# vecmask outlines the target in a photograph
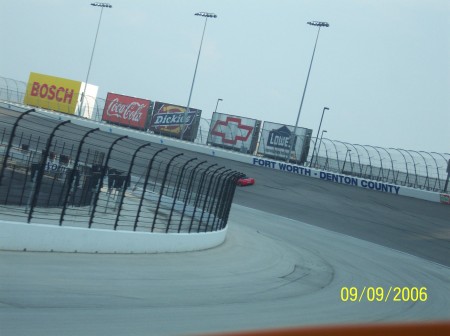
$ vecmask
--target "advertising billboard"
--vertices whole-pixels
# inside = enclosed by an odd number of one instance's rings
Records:
[[[225,148],[251,154],[255,151],[257,143],[261,121],[244,117],[237,116],[214,112],[211,121],[209,134],[207,143],[211,145]]]
[[[143,130],[146,128],[151,106],[151,101],[143,99],[117,94],[109,92],[107,95],[106,101],[103,112],[102,120],[119,125]]]
[[[186,110],[186,107],[160,102],[154,102],[152,117],[148,129],[157,134],[179,138],[184,119],[184,114]],[[182,139],[189,141],[194,141],[197,135],[198,127],[200,120],[202,111],[194,108],[189,108],[189,112],[186,117],[187,128]]]
[[[24,99],[25,104],[70,114],[74,114],[75,113],[81,86],[81,82],[42,74],[30,72],[26,93]]]
[[[293,126],[270,122],[264,122],[259,144],[258,149],[258,154],[261,154],[265,156],[280,160],[286,160],[288,156],[293,141],[292,153],[291,154],[291,159],[302,164],[307,160],[311,138],[312,130],[307,128],[297,127],[295,137],[293,133],[295,127]]]

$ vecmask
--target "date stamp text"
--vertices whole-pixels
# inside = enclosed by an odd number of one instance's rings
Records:
[[[342,287],[340,293],[340,299],[344,302],[361,302],[365,301],[370,302],[386,302],[390,301],[395,302],[426,302],[428,299],[427,287],[400,287],[396,286],[384,287],[378,287],[364,286],[363,288],[353,287]]]

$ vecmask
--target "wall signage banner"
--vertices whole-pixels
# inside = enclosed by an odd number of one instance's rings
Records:
[[[25,104],[44,108],[69,114],[74,114],[76,109],[81,86],[81,82],[68,79],[31,72],[28,80],[27,89],[24,99]]]
[[[267,139],[266,144],[266,148],[276,149],[280,149],[289,150],[291,147],[291,141],[293,141],[295,147],[297,138],[292,136],[292,133],[287,126],[284,125],[279,128],[272,129],[269,133]],[[264,127],[263,130],[264,132]]]
[[[160,102],[155,102],[152,117],[149,126],[149,130],[155,133],[178,138],[182,129],[186,107]],[[202,111],[194,108],[189,108],[189,112],[186,116],[186,122],[187,128],[183,136],[184,140],[194,141],[197,135],[198,127],[200,120]]]
[[[291,147],[291,141],[293,141],[293,148],[291,155],[291,159],[302,163],[306,161],[309,150],[310,140],[311,140],[312,130],[300,127],[297,127],[296,134],[293,134],[295,127],[293,126],[270,122],[264,122],[258,149],[258,154],[264,155],[275,159],[286,160]]]
[[[235,150],[247,153],[253,153],[257,143],[261,121],[244,117],[237,116],[214,112],[212,117],[208,137],[208,144]]]
[[[128,127],[139,129],[146,129],[148,118],[151,105],[151,101],[143,99],[112,93],[108,93],[107,96],[105,106],[103,111],[102,120]]]

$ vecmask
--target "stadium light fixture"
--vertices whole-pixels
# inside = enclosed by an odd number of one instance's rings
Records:
[[[217,112],[218,105],[220,101],[223,101],[223,99],[219,98],[218,97],[216,105],[214,113],[215,112]]]
[[[213,13],[203,12],[199,12],[194,14],[197,16],[200,16],[208,18],[217,18],[217,15]]]
[[[330,109],[328,107],[324,107],[323,110],[321,118],[319,125],[318,132],[317,130],[316,140],[314,144],[313,151],[311,159],[310,166],[311,167],[313,162],[316,146],[316,145],[320,131],[321,126],[323,119],[325,111]]]
[[[329,27],[329,23],[325,22],[315,21],[311,21],[306,23],[313,26],[324,27]]]
[[[104,8],[112,8],[112,5],[108,3],[94,2],[96,3],[91,3],[91,6],[97,7],[101,7],[100,15],[99,19],[93,47],[90,60],[87,74],[83,92],[81,96],[81,100],[78,114],[81,116],[86,90],[88,83],[90,71],[94,54],[96,44],[99,30],[103,11]]]
[[[348,154],[350,153],[350,161],[351,159],[351,149],[347,149],[343,165],[341,173],[344,174],[345,172],[345,167],[347,159]]]
[[[310,74],[312,66],[316,48],[319,36],[320,30],[323,27],[329,27],[329,24],[326,22],[315,21],[311,21],[306,23],[312,26],[317,26],[318,28],[316,39],[313,51],[309,68],[303,93],[298,113],[293,133],[291,133],[290,146],[289,152],[288,153],[288,157],[286,158],[286,162],[290,162],[291,155],[294,145],[293,137],[295,137],[297,132],[298,124],[301,112],[307,87]]]
[[[322,131],[319,144],[318,149],[316,154],[316,158],[315,167],[317,167],[318,161],[318,157],[320,150],[323,137],[323,134],[328,132],[326,131],[328,130],[322,130]],[[311,165],[312,163],[313,157],[311,160]],[[317,138],[316,141],[317,143]]]
[[[180,134],[180,139],[183,140],[184,135],[185,131],[186,133],[187,127],[186,123],[188,114],[190,110],[190,103],[194,86],[196,75],[197,70],[201,52],[203,41],[204,36],[206,28],[208,18],[217,18],[217,15],[213,13],[203,12],[198,12],[194,14],[197,16],[205,17],[205,21],[199,49],[195,68],[189,96],[188,101],[183,117]]]

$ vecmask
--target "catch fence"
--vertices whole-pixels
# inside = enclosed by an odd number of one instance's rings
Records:
[[[236,186],[241,173],[160,145],[84,127],[68,121],[63,121],[32,109],[24,111],[0,108],[0,212],[4,220],[104,229],[152,232],[179,233],[184,232],[207,232],[221,230],[226,226]]]
[[[363,178],[404,186],[439,192],[445,191],[447,176],[447,168],[450,158],[450,154],[410,150],[399,148],[386,148],[368,145],[353,144],[325,138],[316,140],[314,137],[311,147],[317,143],[314,157],[310,157],[309,165],[317,168]]]
[[[341,174],[390,183],[398,185],[438,192],[444,191],[447,178],[447,170],[450,154],[442,153],[410,150],[399,148],[384,148],[378,146],[355,144],[330,139],[305,136],[297,136],[297,142],[308,143],[310,148],[306,148],[306,159],[301,160],[300,156],[293,150],[289,161],[290,145],[274,147],[262,146],[269,141],[263,136],[270,133],[271,129],[262,129],[257,148],[254,154],[277,160],[285,161]],[[210,121],[202,118],[198,130],[196,142],[206,144],[210,127]]]

